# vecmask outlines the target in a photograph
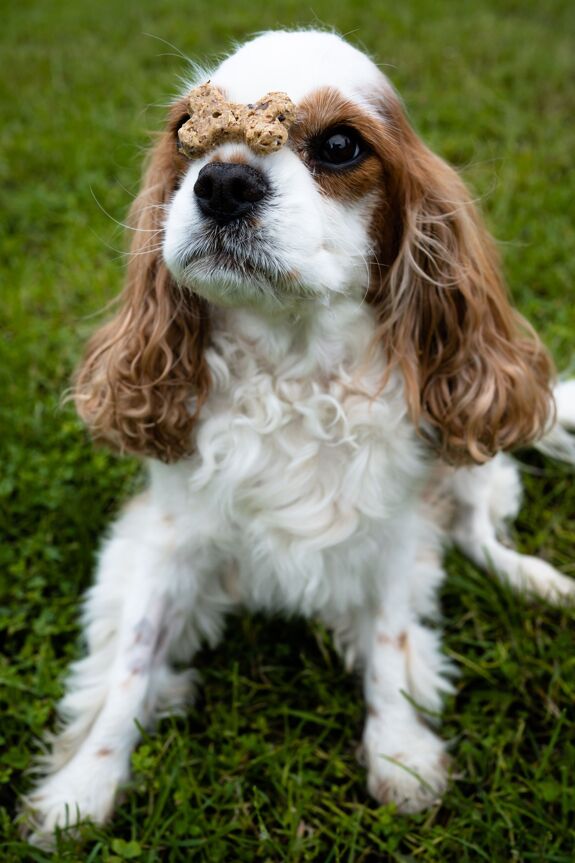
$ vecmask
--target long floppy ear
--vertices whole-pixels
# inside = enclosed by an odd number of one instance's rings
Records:
[[[465,187],[453,169],[424,146],[409,125],[398,102],[388,105],[380,153],[386,167],[386,212],[391,215],[382,247],[385,267],[380,267],[379,289],[374,299],[380,313],[382,342],[393,366],[402,369],[410,415],[445,460],[455,463],[484,462],[500,450],[509,450],[532,442],[543,434],[552,418],[554,409],[550,386],[553,370],[551,360],[531,326],[511,307],[502,279],[496,249]],[[394,249],[390,256],[390,236]]]
[[[188,454],[191,444],[191,433],[196,415],[209,390],[209,375],[203,352],[208,338],[208,311],[205,302],[188,290],[182,292],[174,282],[163,261],[161,253],[165,208],[187,163],[176,149],[176,133],[185,112],[185,102],[173,105],[167,130],[160,135],[150,155],[141,190],[131,207],[130,217],[133,233],[126,282],[115,317],[93,334],[75,378],[75,399],[78,412],[97,440],[105,441],[121,451],[172,461]]]

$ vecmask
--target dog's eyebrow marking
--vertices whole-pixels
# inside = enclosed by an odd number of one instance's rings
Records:
[[[269,92],[256,103],[246,105],[229,102],[219,88],[208,82],[193,89],[188,96],[188,107],[190,118],[178,130],[179,150],[189,158],[197,158],[217,146],[230,141],[243,141],[255,154],[262,155],[278,151],[288,140],[289,130],[296,118],[296,107],[288,95],[281,92]]]

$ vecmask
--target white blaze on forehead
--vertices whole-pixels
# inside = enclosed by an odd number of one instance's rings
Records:
[[[315,90],[322,87],[336,87],[345,98],[360,99],[373,90],[390,84],[374,63],[364,54],[334,34],[314,31],[302,32],[273,31],[264,34],[245,44],[219,66],[210,79],[212,83],[222,88],[231,102],[248,103],[256,101],[268,92],[279,91],[287,93],[294,102],[298,102]]]

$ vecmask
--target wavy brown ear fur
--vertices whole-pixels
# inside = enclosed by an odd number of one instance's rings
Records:
[[[453,463],[484,462],[500,450],[508,450],[531,443],[543,434],[554,415],[550,385],[553,373],[552,362],[533,329],[511,306],[502,281],[496,249],[463,184],[453,169],[423,145],[406,120],[398,101],[390,104],[386,97],[386,119],[379,149],[386,171],[387,213],[399,213],[399,223],[387,226],[382,251],[384,267],[380,267],[379,287],[372,299],[378,309],[381,322],[380,335],[392,365],[402,369],[410,413],[420,429],[445,460]],[[396,238],[393,256],[389,256],[390,235]]]
[[[159,138],[151,153],[141,190],[131,209],[130,222],[134,230],[126,281],[116,316],[93,335],[75,378],[75,399],[78,412],[97,440],[105,441],[121,451],[173,461],[189,452],[195,417],[209,390],[209,373],[203,356],[208,336],[208,312],[206,302],[189,291],[184,294],[177,288],[161,257],[164,209],[186,164],[176,150],[176,133],[185,112],[185,103],[177,103],[171,110],[168,128]],[[189,412],[192,397],[196,408]]]

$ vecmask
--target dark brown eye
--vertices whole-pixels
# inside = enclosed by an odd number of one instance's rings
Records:
[[[314,141],[312,145],[312,158],[319,166],[337,169],[352,167],[361,161],[366,153],[368,148],[362,137],[351,127],[342,126],[329,129]]]

